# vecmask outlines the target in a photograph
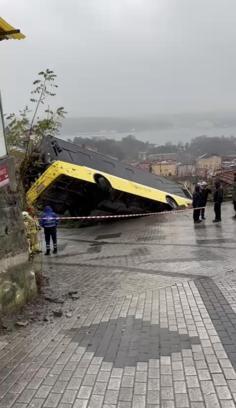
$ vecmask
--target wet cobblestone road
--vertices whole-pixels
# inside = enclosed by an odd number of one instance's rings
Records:
[[[129,220],[86,228],[59,231],[59,254],[44,260],[44,272],[49,277],[50,287],[56,289],[58,297],[65,298],[69,292],[77,292],[69,318],[65,314],[61,317],[48,322],[35,322],[24,328],[0,337],[0,408],[55,408],[114,407],[125,408],[162,407],[193,408],[214,407],[229,408],[236,405],[236,221],[232,219],[232,206],[225,204],[223,210],[223,224],[212,224],[212,209],[207,210],[207,221],[194,227],[191,213]]]

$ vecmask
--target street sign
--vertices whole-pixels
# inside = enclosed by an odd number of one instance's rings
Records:
[[[7,185],[9,182],[9,178],[8,169],[6,165],[0,165],[0,188]]]

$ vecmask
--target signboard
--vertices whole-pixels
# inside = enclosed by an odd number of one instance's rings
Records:
[[[2,165],[2,167],[0,164],[0,188],[8,184],[9,182],[9,180],[8,169],[6,165]]]
[[[3,113],[1,99],[1,94],[0,97],[0,158],[6,156],[7,154],[6,144],[5,137],[4,128],[3,117]]]

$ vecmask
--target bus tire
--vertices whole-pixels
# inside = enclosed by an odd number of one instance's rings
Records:
[[[175,200],[171,197],[170,196],[166,196],[166,200],[171,209],[171,210],[175,210],[178,209],[178,205]]]

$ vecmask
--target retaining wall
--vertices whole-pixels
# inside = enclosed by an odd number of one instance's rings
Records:
[[[28,247],[25,235],[23,222],[20,209],[15,174],[15,167],[13,158],[8,157],[0,160],[0,168],[6,166],[8,171],[10,182],[6,185],[0,188],[0,314],[10,312],[21,306],[33,296],[37,293],[35,274],[37,271],[34,263],[29,261],[28,251]]]

